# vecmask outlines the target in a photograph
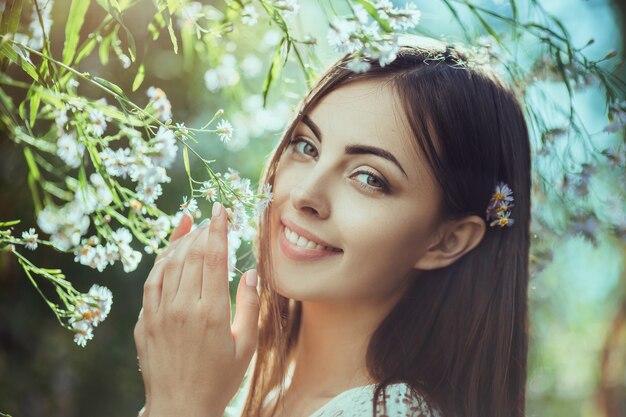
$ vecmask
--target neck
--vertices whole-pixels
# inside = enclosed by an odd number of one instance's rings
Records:
[[[303,301],[301,320],[297,345],[294,351],[294,369],[289,391],[302,395],[331,398],[344,391],[353,387],[371,384],[375,382],[366,369],[366,353],[371,336],[397,300],[388,300],[383,304],[364,303],[357,305],[352,304],[324,303]]]

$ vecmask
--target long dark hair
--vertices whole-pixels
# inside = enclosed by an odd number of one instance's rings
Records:
[[[375,79],[391,83],[400,98],[415,139],[416,150],[425,158],[443,196],[441,213],[444,218],[453,219],[471,215],[485,216],[485,211],[496,184],[503,180],[514,191],[515,205],[510,216],[516,220],[511,228],[488,227],[480,244],[448,267],[422,272],[371,336],[366,358],[368,370],[377,382],[373,400],[375,416],[378,412],[377,401],[387,385],[403,381],[447,417],[524,417],[528,332],[527,300],[530,209],[530,145],[523,112],[512,90],[489,70],[475,66],[460,52],[450,47],[402,47],[394,62],[382,67],[373,59],[369,71],[357,75],[346,68],[351,56],[344,57],[327,71],[303,101],[300,109],[271,156],[262,178],[262,184],[273,184],[277,165],[298,122],[329,91],[356,80]],[[258,347],[243,416],[258,416],[268,393],[274,389],[282,393],[288,363],[297,340],[301,313],[301,302],[285,298],[273,290],[271,265],[269,211],[259,220],[259,233],[255,246],[260,276],[261,312]]]

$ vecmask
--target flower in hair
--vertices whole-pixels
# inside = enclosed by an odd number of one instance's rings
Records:
[[[506,226],[510,227],[514,224],[514,219],[510,218],[511,213],[510,209],[515,205],[513,203],[514,199],[512,195],[513,193],[510,187],[505,182],[499,182],[496,186],[489,203],[486,212],[486,220],[490,222],[490,227],[498,226],[502,228]]]

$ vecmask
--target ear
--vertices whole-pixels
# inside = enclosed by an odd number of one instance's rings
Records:
[[[413,267],[417,269],[430,270],[445,267],[453,263],[465,254],[473,249],[481,242],[486,230],[485,220],[475,215],[474,215],[450,221],[440,226],[439,232],[434,242],[426,251]]]

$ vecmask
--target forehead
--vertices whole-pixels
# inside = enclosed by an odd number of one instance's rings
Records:
[[[428,181],[429,174],[424,161],[419,155],[417,144],[406,117],[402,102],[391,83],[378,80],[360,80],[338,87],[326,95],[308,112],[308,116],[320,128],[324,143],[331,142],[342,147],[347,144],[356,144],[380,147],[392,153],[405,169],[410,180],[418,180],[423,183]]]

